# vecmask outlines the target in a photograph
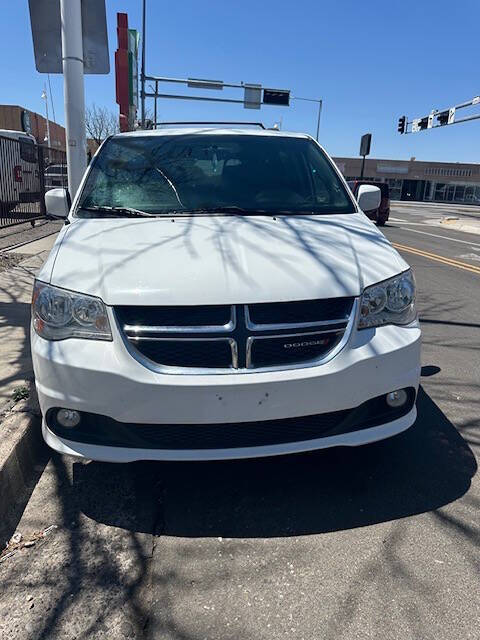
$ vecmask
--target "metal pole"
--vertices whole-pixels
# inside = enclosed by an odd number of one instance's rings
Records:
[[[55,107],[54,104],[52,94],[50,78],[50,74],[47,74],[48,83],[50,96],[50,99],[52,107],[53,118],[53,122],[56,123]]]
[[[204,101],[208,101],[228,103],[233,103],[244,104],[244,100],[216,98],[203,97],[199,96],[178,95],[170,94],[166,94],[160,93],[156,94],[152,92],[145,92],[146,97],[173,99],[184,100]]]
[[[362,157],[361,173],[360,178],[363,178],[364,174],[365,160],[365,156]]]
[[[67,168],[69,189],[72,200],[75,196],[86,168],[85,100],[84,96],[82,27],[81,0],[60,0],[61,16],[62,59],[63,63],[66,136]]]
[[[143,0],[142,13],[142,49],[141,72],[141,120],[142,130],[145,126],[145,42],[146,20],[146,0]]]
[[[154,124],[156,130],[157,128],[157,103],[158,85],[158,81],[156,81],[155,84],[155,90],[154,109]]]
[[[46,117],[46,126],[47,140],[47,144],[49,148],[51,147],[51,143],[50,130],[49,124],[48,103],[48,95],[46,89],[46,83],[44,86],[44,91],[42,95],[45,99]]]
[[[292,96],[292,99],[297,100],[305,101],[318,103],[318,113],[317,124],[316,139],[318,143],[319,137],[320,121],[323,103],[323,99],[313,99],[295,96]]]
[[[317,143],[319,140],[319,136],[320,122],[322,109],[323,101],[322,99],[319,100],[318,117],[317,128],[316,137]]]

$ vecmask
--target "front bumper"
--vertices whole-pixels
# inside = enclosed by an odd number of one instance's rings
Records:
[[[119,422],[149,425],[204,425],[267,421],[328,413],[356,407],[368,400],[397,389],[411,387],[418,389],[420,370],[420,329],[416,323],[407,327],[390,326],[353,332],[343,350],[331,360],[317,367],[257,373],[253,372],[222,375],[168,375],[148,369],[130,355],[113,325],[113,342],[107,342],[73,339],[57,342],[47,342],[32,332],[32,352],[38,393],[43,416],[52,407],[64,407],[109,417]],[[356,446],[388,437],[407,429],[416,419],[416,410],[414,406],[407,415],[386,424],[342,434],[304,441],[273,444],[267,446],[196,449],[148,449],[80,443],[55,435],[43,422],[43,434],[47,443],[59,452],[104,461],[224,459],[273,455],[336,446]]]

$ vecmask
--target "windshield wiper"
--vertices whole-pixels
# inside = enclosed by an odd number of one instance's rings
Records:
[[[270,215],[274,216],[278,214],[292,213],[284,211],[243,208],[239,206],[217,206],[213,207],[209,207],[189,209],[182,209],[165,211],[162,215],[178,215],[205,214],[224,213],[228,214],[251,215]]]
[[[106,214],[112,217],[157,217],[157,215],[133,208],[129,207],[102,206],[98,205],[86,206],[80,205],[79,209],[86,211],[98,212]]]

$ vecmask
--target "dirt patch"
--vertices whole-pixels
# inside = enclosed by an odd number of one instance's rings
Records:
[[[7,270],[17,265],[23,260],[28,257],[28,254],[16,253],[8,253],[0,251],[0,272]]]

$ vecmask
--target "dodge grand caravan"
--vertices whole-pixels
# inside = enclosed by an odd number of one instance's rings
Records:
[[[103,461],[222,459],[274,455],[337,446],[358,446],[395,435],[414,424],[420,368],[420,332],[415,305],[415,282],[409,266],[361,211],[379,207],[380,193],[375,186],[360,186],[356,201],[327,153],[310,136],[260,129],[190,126],[115,135],[106,140],[95,156],[69,209],[63,188],[47,193],[47,211],[67,219],[35,283],[32,306],[32,354],[46,442],[59,452]]]

